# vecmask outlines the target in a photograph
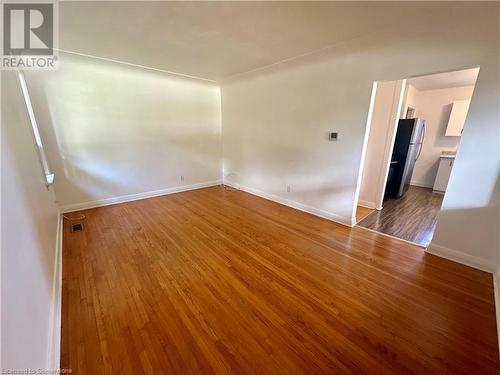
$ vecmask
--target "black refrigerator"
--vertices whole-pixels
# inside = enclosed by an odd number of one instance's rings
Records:
[[[409,186],[415,163],[420,155],[422,149],[425,136],[425,122],[423,119],[416,118],[412,119],[403,119],[399,120],[387,181],[385,192],[385,197],[390,198],[399,198],[404,195]]]

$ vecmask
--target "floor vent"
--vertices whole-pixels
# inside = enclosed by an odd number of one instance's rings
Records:
[[[78,232],[83,230],[83,224],[79,223],[75,224],[72,224],[71,227],[71,232]]]

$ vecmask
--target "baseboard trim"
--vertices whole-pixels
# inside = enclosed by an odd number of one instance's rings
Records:
[[[363,200],[359,199],[357,205],[363,207],[371,209],[377,209],[376,204],[373,202]]]
[[[433,193],[438,194],[444,195],[446,193],[444,191],[432,190]]]
[[[494,288],[495,309],[496,313],[497,330],[499,349],[499,356],[500,354],[500,266],[499,266],[493,276]]]
[[[496,271],[494,266],[491,263],[484,259],[480,258],[455,250],[442,246],[431,243],[427,248],[426,251],[431,254],[438,256],[481,270],[489,273],[493,273]]]
[[[430,185],[426,183],[418,182],[411,181],[410,184],[411,186],[415,186],[419,187],[428,188],[432,189],[433,187],[433,185]]]
[[[244,186],[224,180],[224,184],[231,187],[260,197],[301,211],[306,212],[319,217],[347,226],[352,227],[356,224],[354,218],[349,217],[345,217],[338,215],[313,207],[294,201],[271,194],[252,188]]]
[[[61,206],[61,212],[64,213],[110,205],[123,203],[138,200],[187,191],[203,188],[219,185],[222,183],[222,180],[217,180],[206,182],[181,186],[158,190],[134,194],[121,196],[98,200],[80,203]]]
[[[377,206],[374,202],[367,201],[363,200],[358,200],[358,204],[356,205],[363,207],[371,209],[380,210],[383,208],[382,206],[378,207]]]
[[[54,277],[52,289],[52,301],[49,319],[49,332],[47,352],[47,368],[52,369],[60,369],[60,356],[61,334],[61,321],[62,315],[61,311],[62,305],[62,250],[63,228],[63,218],[61,212],[59,212],[57,227],[54,272]]]

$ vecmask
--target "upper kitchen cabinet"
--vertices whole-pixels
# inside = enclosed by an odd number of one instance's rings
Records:
[[[455,100],[453,104],[445,135],[446,136],[461,136],[470,103],[470,100]]]

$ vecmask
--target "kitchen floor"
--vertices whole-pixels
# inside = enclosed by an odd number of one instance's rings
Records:
[[[402,198],[396,199],[385,199],[382,210],[376,210],[358,223],[359,226],[367,228],[412,242],[424,247],[428,246],[432,238],[435,229],[438,213],[442,204],[443,194],[435,193],[429,188],[410,186],[408,190]]]

